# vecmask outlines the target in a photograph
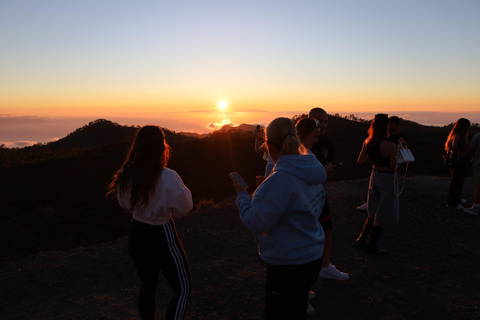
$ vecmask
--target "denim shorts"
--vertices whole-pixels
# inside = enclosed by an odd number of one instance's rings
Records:
[[[385,172],[374,170],[372,170],[370,178],[367,203],[368,209],[368,214],[369,218],[374,218],[375,223],[384,224],[386,225],[399,223],[399,196],[396,196],[394,192],[394,177],[395,173],[391,172]]]

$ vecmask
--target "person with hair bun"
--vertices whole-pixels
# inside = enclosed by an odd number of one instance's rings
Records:
[[[238,183],[233,183],[237,194],[237,204],[241,221],[255,235],[261,259],[266,263],[267,276],[265,290],[265,320],[275,320],[305,319],[310,289],[317,279],[321,266],[321,260],[323,252],[324,232],[318,220],[325,200],[324,183],[327,177],[325,171],[314,155],[306,155],[298,139],[295,125],[290,118],[277,118],[270,123],[266,129],[266,139],[268,151],[275,164],[273,171],[258,187],[252,196]]]
[[[184,318],[191,287],[191,273],[183,247],[177,234],[173,218],[179,218],[188,214],[193,207],[192,195],[190,191],[176,172],[166,167],[170,154],[170,147],[165,140],[164,130],[157,126],[144,126],[138,130],[134,141],[130,148],[124,163],[114,176],[108,188],[107,197],[116,193],[120,206],[130,211],[132,216],[128,242],[128,249],[141,282],[141,286],[138,299],[138,308],[141,319],[153,320],[155,316],[156,302],[156,294],[160,272],[164,275],[174,292],[166,311],[165,319],[172,319],[179,320]]]

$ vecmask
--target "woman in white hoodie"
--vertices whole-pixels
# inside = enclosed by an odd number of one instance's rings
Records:
[[[144,126],[137,133],[134,141],[120,170],[114,175],[107,195],[116,193],[120,205],[132,213],[132,219],[128,244],[129,252],[141,281],[138,303],[139,313],[142,319],[154,319],[156,303],[156,294],[159,275],[161,271],[173,289],[174,293],[166,312],[166,319],[184,319],[188,299],[191,288],[191,274],[186,256],[177,234],[173,218],[185,216],[193,207],[192,197],[190,192],[176,172],[166,167],[170,154],[170,148],[165,139],[164,133],[159,126]]]

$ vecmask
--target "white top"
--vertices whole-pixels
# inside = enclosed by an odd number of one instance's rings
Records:
[[[162,225],[168,222],[171,217],[178,218],[186,216],[193,209],[193,202],[191,192],[184,184],[178,173],[168,168],[164,168],[157,183],[153,196],[151,197],[147,207],[140,208],[136,207],[132,212],[132,216],[135,220],[152,225]],[[126,190],[118,190],[117,197],[120,206],[126,209],[130,210],[130,188],[127,184]]]

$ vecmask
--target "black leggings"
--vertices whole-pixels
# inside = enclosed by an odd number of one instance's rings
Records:
[[[183,248],[177,234],[173,220],[171,220],[164,225],[157,226],[146,224],[132,219],[128,244],[129,252],[141,281],[141,288],[139,293],[138,304],[139,314],[142,319],[153,320],[154,318],[156,305],[156,294],[160,272],[162,272],[172,288],[174,293],[166,312],[166,319],[184,319],[186,309],[189,295],[191,288],[191,275],[187,259]]]
[[[306,314],[308,303],[308,298],[309,292],[316,280],[321,269],[322,261],[322,257],[312,262],[300,265],[272,265],[266,264],[267,272],[265,304],[265,320],[302,320],[307,318]]]
[[[447,194],[447,205],[454,207],[462,204],[462,199],[461,194],[464,182],[466,162],[465,158],[460,157],[457,165],[449,165],[449,169],[451,178]]]

